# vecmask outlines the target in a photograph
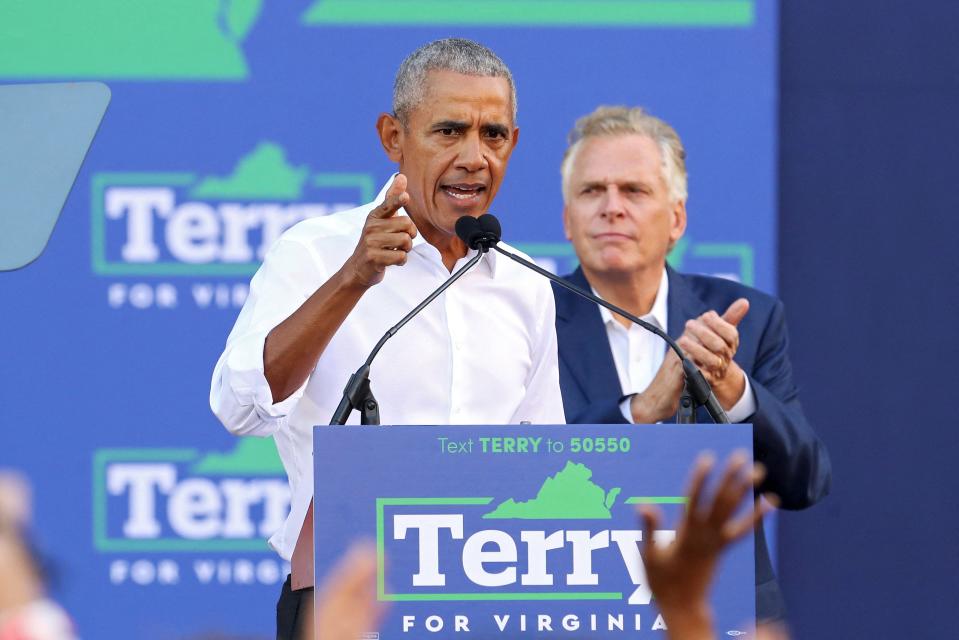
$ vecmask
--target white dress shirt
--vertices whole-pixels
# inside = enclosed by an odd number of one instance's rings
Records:
[[[405,265],[388,267],[383,281],[369,289],[336,332],[305,384],[287,399],[275,404],[263,372],[264,341],[271,330],[290,315],[344,264],[355,248],[368,213],[384,199],[388,184],[372,203],[347,211],[301,222],[279,237],[251,282],[249,294],[214,371],[210,399],[212,409],[229,431],[237,435],[273,436],[290,481],[292,496],[291,512],[282,529],[270,538],[270,544],[284,559],[290,559],[313,492],[312,432],[314,425],[329,424],[350,375],[364,362],[373,346],[386,331],[450,276],[437,249],[417,234]],[[446,424],[561,424],[565,422],[558,375],[554,301],[549,283],[538,275],[491,252],[387,342],[372,365],[370,379],[383,424],[441,425]],[[455,271],[476,253],[472,251],[454,266]],[[349,423],[359,423],[356,411]]]
[[[600,305],[600,313],[605,325],[616,369],[623,395],[627,397],[620,404],[621,413],[628,422],[634,422],[631,410],[631,396],[645,391],[655,377],[664,360],[667,345],[661,338],[633,323],[627,328],[615,319],[610,311]],[[668,308],[667,302],[669,285],[665,268],[651,311],[640,318],[666,332]],[[747,375],[745,377],[745,388],[742,396],[727,414],[731,422],[741,422],[756,412],[755,397]]]

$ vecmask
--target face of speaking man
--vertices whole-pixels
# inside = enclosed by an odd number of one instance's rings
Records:
[[[505,78],[482,77],[435,70],[429,72],[421,101],[406,115],[405,122],[389,114],[382,115],[378,122],[381,141],[390,159],[399,164],[399,170],[408,180],[407,192],[410,198],[406,208],[423,237],[436,246],[455,237],[455,221],[463,215],[479,216],[487,211],[501,184],[511,154],[520,133],[513,121],[509,84]]]
[[[610,279],[629,278],[644,272],[658,277],[670,247],[684,234],[686,223],[685,202],[672,202],[663,170],[660,149],[652,139],[642,134],[597,136],[584,139],[572,160],[564,210],[564,226],[567,238],[571,241],[587,276]]]

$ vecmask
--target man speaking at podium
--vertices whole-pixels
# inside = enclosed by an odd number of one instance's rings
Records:
[[[291,484],[293,506],[284,527],[269,540],[272,547],[293,565],[293,575],[284,586],[277,612],[279,638],[293,637],[303,604],[312,600],[312,566],[304,573],[293,553],[312,549],[312,520],[306,520],[302,545],[297,543],[311,503],[313,489],[312,428],[330,422],[350,374],[362,364],[380,337],[475,254],[453,232],[458,217],[486,214],[495,196],[518,138],[515,89],[510,71],[492,51],[469,40],[447,39],[429,43],[411,54],[401,65],[394,84],[392,114],[381,114],[376,124],[382,146],[399,171],[370,205],[296,224],[278,240],[251,281],[250,293],[214,370],[210,406],[229,431],[237,435],[273,436]],[[384,424],[457,424],[564,423],[558,376],[553,296],[545,279],[491,252],[388,342],[373,363],[370,378]]]
[[[677,273],[666,265],[666,254],[685,232],[687,188],[685,149],[671,126],[638,108],[602,107],[577,121],[561,166],[565,228],[582,266],[566,278],[669,333],[703,372],[731,422],[753,423],[755,459],[765,465],[768,476],[759,491],[775,494],[784,509],[801,509],[812,505],[828,492],[831,474],[827,451],[805,419],[792,378],[783,305],[773,297],[729,280]],[[559,287],[554,287],[560,355],[560,376],[568,423],[672,423],[684,383],[682,364],[657,336]],[[784,610],[760,525],[756,534],[757,618],[780,619]],[[702,410],[700,422],[710,421]]]

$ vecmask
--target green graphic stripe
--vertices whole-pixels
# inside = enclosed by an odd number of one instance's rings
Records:
[[[95,264],[95,271],[98,275],[113,276],[241,276],[249,277],[255,274],[260,265],[260,262],[230,264],[224,263],[196,264],[171,262],[167,263],[111,263]]]
[[[390,0],[319,0],[304,14],[303,23],[310,25],[407,25],[446,24],[450,25],[579,26],[629,27],[642,26],[697,27],[744,27],[752,25],[755,19],[754,0],[592,0],[582,1],[506,0]]]
[[[571,243],[520,242],[512,245],[518,250],[535,257],[570,257],[575,258],[575,251]]]
[[[377,559],[377,592],[378,600],[383,601],[392,598],[405,598],[410,594],[385,594],[385,543],[384,536],[385,526],[384,507],[389,506],[459,505],[487,505],[494,499],[490,497],[434,498],[415,497],[400,498],[377,498],[376,503],[376,537]]]
[[[738,243],[704,243],[694,245],[691,251],[694,257],[711,258],[723,258],[730,257],[739,259],[739,275],[742,283],[750,286],[754,286],[755,274],[755,261],[754,252],[750,244]]]
[[[413,506],[426,505],[487,505],[494,499],[491,497],[479,497],[459,498],[455,497],[447,498],[440,498],[423,497],[419,498],[377,498],[377,507],[391,505]]]
[[[630,497],[625,500],[625,504],[686,504],[689,500],[683,496],[639,496],[637,497]]]
[[[166,539],[149,540],[112,539],[108,540],[98,540],[96,546],[99,551],[110,552],[146,553],[155,552],[269,552],[270,548],[265,540],[259,539],[225,540],[221,539],[213,540]]]
[[[446,593],[414,594],[385,594],[378,599],[388,601],[582,601],[605,600],[622,600],[624,595],[620,592],[581,592],[549,593]]]

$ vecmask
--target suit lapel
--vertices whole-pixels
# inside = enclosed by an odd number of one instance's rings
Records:
[[[582,389],[590,402],[609,398],[611,390],[621,389],[605,327],[597,305],[574,294],[563,290],[563,305],[557,305],[558,328],[561,333],[560,343],[563,347],[559,354],[566,364],[566,368]],[[590,287],[580,267],[565,279],[588,292]]]
[[[683,275],[667,266],[667,274],[669,285],[667,304],[667,333],[676,340],[683,332],[687,320],[696,318],[709,310],[709,306],[693,292]]]

